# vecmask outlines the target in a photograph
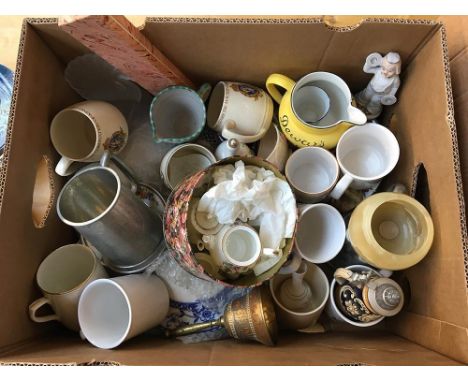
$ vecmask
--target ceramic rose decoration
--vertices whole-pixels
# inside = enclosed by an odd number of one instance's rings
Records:
[[[369,121],[376,118],[382,113],[382,105],[393,105],[397,100],[395,95],[400,85],[399,75],[401,70],[401,59],[399,54],[395,52],[390,52],[384,58],[378,53],[371,53],[367,58],[362,71],[369,73],[374,73],[373,77],[365,89],[355,95],[355,99],[360,107],[365,113]]]

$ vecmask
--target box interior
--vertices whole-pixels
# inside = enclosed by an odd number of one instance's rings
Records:
[[[267,76],[275,71],[297,79],[312,71],[330,71],[342,77],[354,93],[366,86],[371,77],[361,70],[366,57],[371,52],[399,51],[403,61],[402,85],[397,95],[399,102],[386,115],[386,124],[396,135],[401,147],[400,163],[389,180],[403,182],[416,194],[431,212],[435,227],[434,245],[427,257],[419,264],[404,272],[411,285],[411,300],[404,312],[392,319],[386,319],[385,331],[347,329],[319,334],[283,333],[276,349],[229,340],[187,345],[146,335],[132,340],[113,351],[100,350],[61,330],[58,324],[36,324],[30,321],[27,312],[28,304],[40,295],[34,280],[38,265],[53,249],[77,239],[75,233],[60,222],[55,212],[56,197],[64,181],[52,170],[59,158],[49,140],[49,123],[57,111],[81,99],[66,83],[63,72],[68,61],[88,50],[59,29],[55,19],[36,19],[25,22],[20,47],[10,129],[5,151],[4,165],[0,171],[0,241],[3,250],[0,259],[1,326],[9,330],[0,331],[0,362],[62,362],[114,361],[124,364],[449,364],[468,361],[468,322],[466,258],[466,230],[447,56],[443,29],[439,23],[385,19],[368,19],[356,28],[330,29],[318,18],[149,18],[141,31],[185,73],[198,84],[226,79],[242,81],[262,86]],[[424,167],[417,192],[415,181],[416,169],[421,163]],[[48,187],[36,188],[36,178],[50,180]],[[39,212],[33,210],[34,200],[41,200]],[[48,177],[44,175],[44,162],[48,169]]]

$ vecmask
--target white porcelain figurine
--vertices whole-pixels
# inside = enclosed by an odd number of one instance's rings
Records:
[[[395,52],[390,52],[384,58],[378,53],[371,53],[367,58],[362,71],[369,73],[375,74],[366,88],[355,95],[355,98],[358,104],[363,110],[369,120],[377,118],[382,111],[382,105],[393,105],[397,100],[395,95],[400,85],[399,75],[401,70],[401,59],[399,54]]]

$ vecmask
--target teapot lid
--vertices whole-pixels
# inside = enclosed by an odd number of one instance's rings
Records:
[[[401,310],[404,303],[404,294],[400,286],[392,279],[383,277],[371,279],[366,285],[363,290],[363,296],[365,303],[369,309],[376,313],[386,317],[397,315]]]

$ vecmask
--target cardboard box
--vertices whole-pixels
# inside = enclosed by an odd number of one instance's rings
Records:
[[[399,51],[403,61],[402,85],[398,93],[398,103],[385,114],[385,123],[395,134],[401,146],[401,159],[390,180],[402,181],[430,211],[434,220],[435,236],[433,248],[422,262],[404,272],[411,285],[411,300],[406,310],[394,318],[385,320],[386,325],[383,331],[349,329],[318,334],[283,333],[276,348],[268,348],[256,343],[241,343],[231,340],[185,345],[178,341],[141,336],[112,351],[97,349],[55,324],[38,325],[30,321],[27,312],[28,304],[40,295],[33,279],[39,263],[52,250],[75,239],[75,233],[60,222],[55,212],[56,197],[64,181],[51,170],[58,159],[49,139],[49,123],[58,111],[80,99],[64,81],[64,69],[68,61],[88,50],[58,28],[56,19],[31,19],[24,23],[20,45],[12,113],[5,154],[5,164],[0,171],[0,297],[2,309],[0,315],[0,362],[67,363],[86,363],[92,360],[117,362],[124,364],[205,364],[317,365],[350,364],[427,365],[468,363],[468,311],[467,294],[468,272],[468,247],[465,210],[461,179],[445,32],[443,25],[434,21],[400,20],[379,18],[367,19],[357,26],[333,28],[325,25],[320,18],[309,17],[203,18],[165,18],[149,18],[141,32],[195,82],[215,82],[222,79],[238,80],[262,86],[269,73],[278,72],[296,79],[309,72],[321,70],[333,72],[342,77],[354,92],[364,87],[370,78],[361,69],[369,52]]]

